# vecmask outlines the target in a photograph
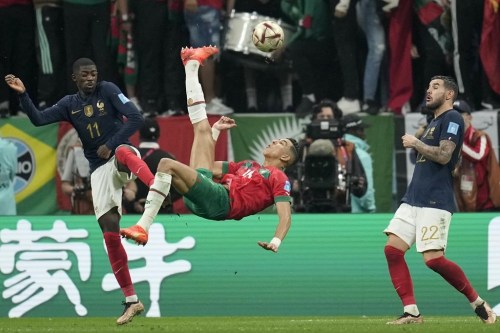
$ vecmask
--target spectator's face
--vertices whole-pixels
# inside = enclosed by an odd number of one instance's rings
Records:
[[[331,107],[323,107],[319,113],[317,115],[316,119],[321,120],[327,120],[334,119],[334,113]]]
[[[462,112],[462,116],[464,120],[465,130],[467,130],[471,124],[472,116],[469,114],[464,112],[463,114]]]
[[[355,135],[364,140],[366,139],[366,136],[364,128],[357,128],[355,131]]]

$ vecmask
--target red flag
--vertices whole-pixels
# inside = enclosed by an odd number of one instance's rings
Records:
[[[484,71],[491,87],[497,94],[500,94],[500,13],[499,9],[500,5],[500,0],[486,0],[484,3],[484,13],[480,49],[480,55]]]
[[[443,8],[439,5],[433,2],[430,2],[421,7],[417,9],[417,14],[420,20],[423,24],[425,26],[427,26],[432,22],[437,19],[441,16],[443,12]]]

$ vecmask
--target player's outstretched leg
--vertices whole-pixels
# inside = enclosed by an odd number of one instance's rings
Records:
[[[192,48],[183,48],[180,53],[182,61],[185,67],[186,77],[186,85],[187,101],[189,116],[194,129],[194,137],[190,161],[190,165],[194,168],[201,168],[211,169],[214,162],[215,148],[215,142],[212,138],[212,130],[207,118],[204,96],[198,77],[198,68],[207,58],[219,52],[216,47],[208,46],[210,47]],[[172,180],[172,175],[161,172],[157,172],[147,197],[145,206],[145,210],[141,218],[137,224],[131,227],[120,230],[120,234],[124,237],[132,240],[141,245],[145,245],[148,240],[148,231],[164,200],[169,191]],[[169,163],[167,159],[162,159],[160,163]],[[158,170],[161,169],[159,164]]]
[[[212,169],[215,157],[215,142],[212,138],[212,129],[207,118],[205,98],[199,79],[199,68],[206,59],[219,52],[216,47],[209,46],[198,48],[183,48],[180,55],[185,68],[186,81],[185,79],[188,112],[194,131],[194,138],[192,146],[189,166],[195,169],[202,168],[210,170]]]
[[[172,176],[169,174],[161,172],[157,172],[154,178],[154,182],[151,186],[146,199],[144,212],[137,224],[128,228],[120,229],[120,235],[125,238],[135,241],[138,245],[146,245],[148,241],[148,231],[170,190],[172,180]]]

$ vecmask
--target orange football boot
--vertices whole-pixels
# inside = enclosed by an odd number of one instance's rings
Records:
[[[148,241],[148,233],[142,227],[138,225],[135,225],[128,228],[122,229],[120,229],[120,235],[125,238],[135,241],[138,245],[146,245]]]
[[[217,47],[213,46],[204,46],[206,47],[194,48],[182,48],[180,53],[182,61],[184,65],[190,60],[195,60],[199,62],[201,64],[208,58],[213,55],[218,53],[219,51]]]

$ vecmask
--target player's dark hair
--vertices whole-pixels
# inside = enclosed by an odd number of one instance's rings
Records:
[[[95,66],[95,64],[91,59],[87,58],[78,58],[73,64],[72,69],[75,74],[79,72],[81,66]]]
[[[291,138],[287,138],[292,144],[290,150],[292,153],[292,159],[293,159],[289,165],[287,166],[291,166],[298,162],[300,155],[300,146],[296,139]]]
[[[454,91],[453,103],[458,97],[459,89],[457,84],[454,78],[447,76],[438,75],[432,77],[431,80],[443,80],[445,89]]]

